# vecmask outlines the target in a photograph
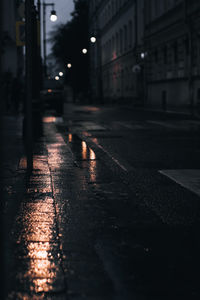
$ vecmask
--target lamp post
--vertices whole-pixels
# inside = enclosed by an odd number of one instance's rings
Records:
[[[52,7],[50,19],[53,22],[55,22],[57,19],[56,11],[54,9],[54,3],[45,3],[45,0],[43,2],[43,51],[44,67],[44,72],[45,78],[47,74],[46,65],[46,8],[47,6],[51,6]]]
[[[143,106],[145,106],[147,99],[147,85],[146,64],[146,60],[148,56],[148,52],[146,51],[144,51],[140,53],[140,56],[142,68],[143,74],[142,72],[143,80]]]
[[[26,152],[27,150],[27,169],[29,174],[31,173],[33,164],[32,151],[32,142],[33,144],[32,135],[32,109],[33,87],[33,34],[33,19],[32,21],[33,16],[34,2],[33,0],[26,0],[25,5],[25,20],[26,42],[26,105],[25,114],[26,112],[25,122],[24,126],[25,126]]]
[[[104,104],[103,84],[102,77],[102,65],[101,40],[101,33],[99,29],[96,29],[95,32],[96,34],[91,36],[90,38],[90,42],[95,45],[95,46],[97,49],[97,66],[96,64],[97,72],[97,77],[98,93],[98,97],[101,104]]]

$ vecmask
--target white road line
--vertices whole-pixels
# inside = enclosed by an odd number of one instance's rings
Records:
[[[95,143],[97,146],[99,148],[111,158],[118,166],[126,172],[128,172],[128,170],[116,159],[106,150],[100,145],[96,143]]]
[[[189,190],[200,196],[200,170],[198,169],[181,169],[177,170],[160,170],[159,172],[164,175],[168,177],[180,185]]]
[[[94,144],[100,149],[110,158],[123,170],[126,172],[128,172],[128,169],[125,167],[116,159],[106,150],[105,150],[103,146],[101,146],[95,138],[93,138],[91,139]],[[89,134],[86,130],[84,133],[83,131],[83,135],[86,137],[89,137],[90,136],[90,132]]]
[[[180,121],[151,121],[147,121],[148,123],[165,127],[169,128],[185,130],[198,127],[199,125],[200,127],[200,123],[199,121],[187,120],[182,121],[182,120]]]

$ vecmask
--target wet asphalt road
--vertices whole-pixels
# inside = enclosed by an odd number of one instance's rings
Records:
[[[174,115],[168,116],[147,112],[136,112],[125,107],[117,108],[82,107],[67,105],[65,114],[62,119],[51,116],[44,117],[44,136],[36,142],[34,152],[34,169],[19,205],[8,241],[7,261],[7,285],[6,289],[7,299],[89,299],[100,300],[115,299],[119,300],[140,299],[161,300],[170,299],[200,299],[199,281],[199,235],[200,205],[199,196],[163,175],[158,171],[172,169],[200,169],[199,154],[199,136],[200,122],[182,116],[178,117]],[[25,159],[21,158],[19,166],[20,175],[25,169]]]

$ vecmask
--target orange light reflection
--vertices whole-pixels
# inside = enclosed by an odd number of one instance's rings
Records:
[[[26,247],[27,247],[29,260],[28,267],[24,274],[24,277],[29,279],[31,283],[31,289],[35,292],[50,292],[53,288],[53,283],[57,277],[59,272],[59,266],[54,263],[52,253],[55,253],[55,246],[57,251],[59,251],[56,245],[52,243],[56,234],[55,223],[55,211],[52,199],[48,197],[44,197],[43,202],[27,203],[24,211],[25,213],[22,218],[23,230],[20,239],[25,241]],[[42,185],[41,180],[37,181],[37,178],[30,178],[36,185],[35,189],[37,193],[46,193],[46,191],[51,191],[50,177],[44,175]],[[35,156],[33,159],[33,163],[34,169],[38,170],[45,175],[49,174],[49,169],[47,160],[42,156]],[[58,150],[56,147],[51,150],[51,154],[55,160],[58,160]]]
[[[55,123],[56,119],[56,117],[50,116],[46,116],[48,117],[43,117],[43,122],[46,123]]]
[[[82,141],[82,159],[85,160],[87,159],[87,145],[85,141]]]
[[[68,140],[70,144],[72,141],[72,137],[73,139],[72,134],[69,134],[68,136]]]
[[[97,170],[96,167],[97,167],[96,163],[97,165],[96,160],[96,156],[93,150],[91,148],[90,151],[90,161],[91,159],[89,167],[90,177],[90,181],[95,182],[96,180],[96,174]]]

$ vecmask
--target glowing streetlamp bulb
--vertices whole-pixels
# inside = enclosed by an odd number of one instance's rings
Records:
[[[148,53],[149,52],[143,52],[140,54],[142,59],[145,59],[147,57]]]
[[[67,68],[71,68],[72,67],[71,63],[68,63],[67,66]]]
[[[59,80],[59,76],[55,76],[55,80]]]
[[[63,76],[63,72],[59,72],[59,76],[62,77]]]
[[[96,42],[96,39],[93,35],[90,39],[91,42],[94,43]]]
[[[51,11],[50,20],[53,22],[57,21],[57,18],[56,11],[54,10]]]
[[[85,54],[87,53],[87,49],[85,47],[83,50],[82,48],[82,53]]]

